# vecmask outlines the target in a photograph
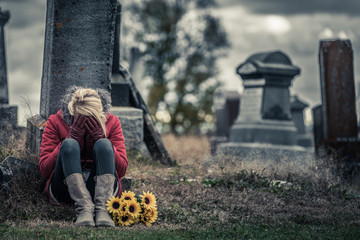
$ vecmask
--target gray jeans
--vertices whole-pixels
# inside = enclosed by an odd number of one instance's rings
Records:
[[[118,184],[117,175],[115,169],[114,151],[112,143],[106,138],[99,139],[94,145],[93,150],[93,161],[91,169],[83,168],[81,167],[80,152],[80,147],[77,141],[71,138],[67,138],[62,142],[57,159],[53,176],[50,185],[50,194],[55,202],[62,203],[73,203],[64,180],[73,173],[82,173],[86,182],[86,185],[93,199],[95,190],[95,184],[94,177],[103,174],[114,174],[115,178],[114,189],[114,194],[116,194],[118,190]]]

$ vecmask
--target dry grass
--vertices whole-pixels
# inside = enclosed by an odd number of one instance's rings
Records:
[[[254,159],[250,161],[242,162],[230,158],[204,164],[204,160],[210,155],[209,143],[207,137],[165,135],[163,140],[170,155],[176,162],[176,166],[170,167],[148,161],[135,153],[129,153],[129,167],[126,175],[132,178],[133,182],[132,190],[139,195],[145,190],[153,192],[158,199],[159,219],[152,227],[156,229],[205,229],[211,226],[227,226],[236,225],[243,222],[286,224],[290,222],[301,224],[353,224],[360,225],[360,199],[346,192],[344,187],[338,180],[329,164],[315,164],[310,158],[304,166],[289,166],[285,158],[279,163],[263,162],[267,159]],[[20,222],[30,225],[39,225],[44,224],[68,226],[73,218],[74,213],[72,208],[54,206],[49,203],[46,197],[42,195],[40,190],[43,186],[44,181],[35,170],[27,176],[14,180],[14,187],[17,191],[9,198],[0,195],[0,221]],[[134,230],[146,228],[140,224],[129,229]]]

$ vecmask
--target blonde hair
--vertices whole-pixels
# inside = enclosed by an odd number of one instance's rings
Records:
[[[100,97],[96,91],[90,88],[81,88],[76,90],[73,95],[71,100],[68,104],[69,113],[73,116],[77,114],[81,114],[85,116],[93,116],[100,124],[103,130],[105,136],[107,136],[105,122],[106,124],[106,118],[103,109],[102,103]]]

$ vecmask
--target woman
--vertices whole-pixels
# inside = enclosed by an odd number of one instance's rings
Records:
[[[97,90],[75,87],[71,87],[64,96],[61,109],[55,114],[50,116],[45,126],[40,149],[39,170],[42,175],[48,179],[45,190],[49,195],[51,200],[56,203],[75,203],[77,215],[75,225],[100,226],[114,226],[114,223],[106,209],[105,205],[111,196],[118,196],[122,193],[120,179],[124,176],[128,165],[123,135],[119,119],[109,113],[111,101],[109,93],[104,90]]]

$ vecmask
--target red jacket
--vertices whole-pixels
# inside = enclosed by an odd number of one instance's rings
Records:
[[[63,119],[61,109],[55,114],[51,115],[48,119],[42,136],[42,140],[40,148],[39,167],[40,173],[46,178],[48,178],[46,186],[44,191],[49,195],[49,187],[52,176],[53,175],[57,158],[62,141],[68,137],[69,133],[69,127]],[[128,164],[124,139],[120,122],[118,118],[109,113],[107,116],[106,126],[107,132],[107,137],[113,144],[115,156],[115,166],[118,178],[119,187],[118,196],[120,196],[122,192],[120,179],[125,175]],[[92,153],[92,149],[87,149],[85,150]],[[92,162],[92,159],[87,159],[87,162]],[[92,156],[92,154],[85,154],[85,156]],[[84,162],[83,158],[81,161]]]

